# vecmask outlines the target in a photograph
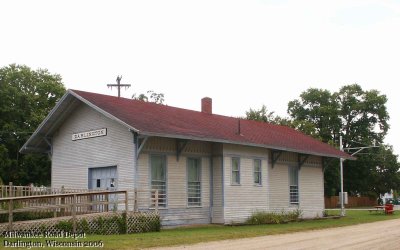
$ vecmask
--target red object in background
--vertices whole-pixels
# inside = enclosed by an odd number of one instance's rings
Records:
[[[385,207],[385,214],[393,214],[394,210],[394,205],[392,204],[386,204]]]

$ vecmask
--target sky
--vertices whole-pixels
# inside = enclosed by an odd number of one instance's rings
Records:
[[[107,84],[114,84],[117,75],[122,75],[121,83],[133,85],[128,90],[122,90],[122,96],[129,98],[135,93],[144,93],[149,90],[164,94],[167,105],[200,111],[200,99],[206,96],[213,98],[213,113],[230,116],[243,116],[249,108],[258,109],[263,105],[280,116],[287,116],[287,104],[309,88],[317,88],[338,91],[342,86],[357,83],[365,90],[376,89],[387,96],[390,128],[385,142],[394,146],[395,153],[400,154],[400,119],[396,109],[400,106],[399,90],[400,76],[400,0],[365,0],[305,1],[301,0],[193,1],[103,1],[77,0],[42,1],[0,0],[0,68],[13,63],[27,65],[33,69],[46,68],[52,73],[60,74],[67,89],[75,89],[117,96],[117,90],[107,88]]]

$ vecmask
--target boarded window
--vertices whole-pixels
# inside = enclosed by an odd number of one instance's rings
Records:
[[[187,163],[187,190],[188,206],[201,206],[201,164],[200,159],[196,158],[188,158]]]
[[[158,191],[158,205],[161,207],[166,207],[167,203],[166,181],[167,172],[166,165],[166,160],[165,156],[157,155],[152,155],[151,158],[151,183],[152,189],[157,189]]]

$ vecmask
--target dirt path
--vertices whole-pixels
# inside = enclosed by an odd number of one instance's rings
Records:
[[[400,219],[393,220],[336,228],[311,231],[288,234],[266,236],[251,238],[232,240],[228,240],[220,241],[168,248],[160,248],[164,250],[171,249],[204,249],[208,250],[217,249],[255,249],[331,249],[400,249]]]

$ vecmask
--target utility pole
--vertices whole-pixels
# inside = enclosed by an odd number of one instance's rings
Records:
[[[340,201],[341,207],[341,211],[340,215],[343,217],[346,214],[344,206],[344,197],[343,178],[343,163],[344,159],[342,158],[340,158],[340,174],[341,190]],[[358,150],[351,154],[351,156],[353,156],[361,151],[365,149],[378,147],[380,146],[375,146],[375,144],[374,142],[374,146],[359,147],[347,148],[343,148],[342,138],[341,134],[339,139],[340,147],[340,151],[349,150]]]
[[[344,201],[344,196],[343,179],[343,158],[340,158],[340,172],[341,190],[340,202],[341,206],[341,215],[342,217],[345,216]],[[342,137],[340,134],[340,151],[343,151]]]
[[[125,87],[125,89],[131,87],[131,84],[122,84],[120,83],[122,78],[122,76],[117,76],[116,82],[118,83],[116,84],[107,84],[107,88],[108,87],[112,89],[112,87],[117,87],[118,91],[118,97],[120,97],[120,91],[121,87]]]

